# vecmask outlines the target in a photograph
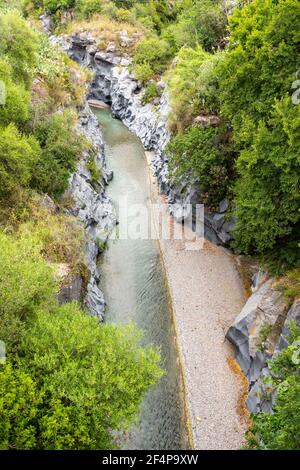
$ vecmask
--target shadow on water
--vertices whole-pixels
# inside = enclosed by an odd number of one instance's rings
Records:
[[[143,402],[140,420],[130,432],[127,440],[123,445],[123,449],[187,449],[187,443],[184,419],[181,375],[175,341],[175,334],[171,319],[171,310],[166,282],[158,244],[155,240],[117,240],[109,240],[107,249],[99,260],[101,271],[101,287],[108,305],[106,315],[106,322],[123,323],[134,321],[144,332],[144,342],[157,344],[161,348],[162,364],[167,373],[156,387],[152,388]],[[114,180],[109,184],[107,193],[116,204],[120,196],[127,196],[128,203],[149,203],[150,193],[148,171],[144,151],[140,140],[134,135],[118,120],[112,118],[109,110],[93,109],[101,125],[106,151],[107,166],[114,171]]]

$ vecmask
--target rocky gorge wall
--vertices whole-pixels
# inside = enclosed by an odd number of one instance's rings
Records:
[[[87,33],[79,33],[72,36],[65,36],[56,39],[60,46],[72,59],[94,71],[95,76],[90,88],[89,98],[101,101],[110,105],[113,115],[122,120],[125,125],[140,138],[145,149],[153,152],[155,156],[152,162],[152,168],[157,179],[160,191],[167,196],[171,214],[176,218],[181,218],[183,212],[182,207],[187,204],[198,204],[202,203],[201,187],[197,184],[192,185],[187,182],[178,187],[173,186],[168,179],[168,160],[164,152],[165,148],[171,137],[167,124],[168,115],[170,111],[169,104],[168,92],[163,82],[158,83],[162,91],[161,99],[155,105],[142,103],[144,90],[139,82],[135,80],[130,70],[131,60],[129,56],[119,56],[113,44],[109,44],[105,51],[97,49],[95,39]],[[224,200],[220,203],[218,211],[213,213],[205,209],[205,218],[204,223],[205,237],[214,243],[220,245],[227,245],[232,239],[232,231],[234,227],[234,220],[227,216],[228,201]],[[125,44],[129,39],[126,35],[120,39]]]
[[[167,123],[169,108],[168,91],[161,82],[162,95],[157,105],[142,105],[143,89],[130,72],[130,57],[119,57],[113,45],[109,45],[105,51],[97,49],[95,39],[84,32],[70,37],[53,38],[75,61],[93,70],[95,74],[90,90],[88,98],[102,101],[110,106],[114,116],[122,120],[124,124],[140,138],[145,149],[153,151],[155,156],[152,162],[153,171],[158,181],[160,191],[167,195],[171,210],[174,203],[180,205],[201,203],[201,191],[198,185],[193,186],[186,184],[180,188],[172,186],[168,180],[168,160],[163,151],[170,139]],[[248,409],[254,413],[262,411],[271,412],[276,393],[268,380],[270,373],[267,362],[278,351],[287,346],[288,323],[292,318],[300,324],[300,302],[295,302],[291,308],[280,293],[274,280],[257,274],[254,280],[252,294],[226,335],[227,339],[236,346],[236,359],[249,382],[249,392],[247,402]],[[86,303],[93,314],[103,317],[105,303],[101,292],[98,287],[99,275],[96,264],[98,250],[96,241],[98,236],[111,229],[115,221],[112,204],[106,197],[103,184],[112,176],[105,170],[104,152],[98,122],[87,106],[81,113],[80,122],[81,131],[85,132],[98,146],[98,166],[102,168],[104,177],[100,192],[94,189],[87,166],[87,156],[84,157],[70,183],[70,191],[76,203],[73,212],[85,224],[88,241],[87,245],[88,263],[91,268],[91,279],[88,286]],[[228,203],[225,199],[220,203],[218,212],[213,213],[205,211],[205,237],[216,244],[226,245],[232,238],[233,220],[227,217]]]
[[[73,206],[70,212],[80,220],[84,224],[86,247],[86,264],[90,273],[90,277],[87,286],[85,298],[85,303],[89,313],[97,317],[102,320],[104,316],[105,304],[103,294],[98,285],[100,278],[100,274],[97,265],[97,261],[100,250],[100,246],[105,243],[116,222],[116,216],[113,204],[105,192],[105,186],[112,177],[112,174],[106,167],[104,155],[104,147],[97,119],[87,104],[79,113],[78,131],[86,136],[94,146],[96,153],[94,157],[97,166],[101,172],[101,178],[97,186],[88,168],[88,163],[90,156],[89,152],[84,152],[75,172],[70,179],[68,194],[72,197]]]

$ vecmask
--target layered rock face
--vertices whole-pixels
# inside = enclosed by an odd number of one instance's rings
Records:
[[[78,131],[86,136],[93,144],[96,150],[95,161],[102,174],[101,180],[98,185],[94,183],[88,167],[89,153],[85,152],[70,180],[68,193],[71,197],[73,202],[73,208],[69,211],[83,223],[85,231],[86,247],[86,263],[90,272],[90,276],[85,297],[85,303],[89,313],[103,320],[105,306],[105,302],[101,291],[98,286],[100,275],[97,265],[97,261],[99,252],[99,240],[102,243],[106,241],[116,222],[116,214],[112,203],[105,193],[105,185],[112,176],[111,172],[106,168],[104,156],[104,148],[97,119],[88,106],[88,104],[79,114]]]
[[[254,285],[253,292],[233,324],[229,329],[225,337],[236,346],[236,359],[249,382],[249,390],[247,404],[249,411],[254,413],[261,412],[272,412],[276,393],[271,383],[271,374],[267,362],[276,353],[288,346],[289,322],[294,319],[300,325],[300,302],[296,301],[290,308],[288,303],[283,296],[274,279],[258,278],[258,283]]]
[[[193,184],[187,182],[179,187],[172,185],[168,179],[168,160],[164,152],[165,148],[171,137],[167,124],[167,119],[169,112],[169,105],[168,92],[163,83],[159,83],[163,91],[159,102],[156,106],[149,104],[142,105],[143,90],[140,83],[135,80],[128,67],[132,60],[128,57],[120,57],[110,46],[104,51],[97,49],[95,40],[88,33],[82,33],[69,37],[61,37],[56,40],[69,56],[79,63],[92,69],[96,73],[90,88],[89,98],[102,101],[110,105],[113,115],[123,121],[126,126],[140,138],[146,150],[153,151],[155,156],[152,162],[152,167],[158,181],[160,191],[167,195],[171,214],[174,207],[179,208],[188,204],[202,204],[201,185],[197,181]],[[205,237],[216,244],[227,245],[232,239],[232,231],[234,227],[234,220],[227,217],[228,201],[222,201],[217,212],[211,213],[205,209],[205,218],[204,223]]]

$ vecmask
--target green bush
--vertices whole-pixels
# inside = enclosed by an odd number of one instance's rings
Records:
[[[76,133],[74,115],[71,111],[65,111],[62,113],[57,113],[51,116],[43,122],[36,129],[35,134],[40,144],[42,151],[40,159],[37,161],[33,175],[32,186],[38,190],[47,193],[56,198],[60,197],[68,187],[68,181],[71,174],[76,169],[76,163],[81,155],[86,145],[85,140]]]
[[[230,47],[219,69],[223,115],[230,119],[233,125],[233,137],[240,151],[240,156],[237,161],[239,177],[235,191],[236,195],[235,200],[237,221],[236,236],[236,246],[245,253],[261,254],[268,262],[273,271],[280,271],[298,262],[300,253],[298,232],[300,224],[299,200],[299,142],[300,136],[299,105],[293,104],[291,100],[292,86],[298,66],[298,56],[300,9],[299,4],[296,0],[278,1],[255,0],[235,12],[230,21],[231,34]]]
[[[195,126],[188,129],[184,134],[180,134],[173,138],[167,147],[166,151],[169,157],[169,169],[171,178],[177,183],[188,181],[190,182],[197,181],[200,185],[202,191],[205,195],[205,199],[210,205],[218,202],[225,197],[228,190],[228,182],[229,178],[232,174],[233,158],[229,151],[229,147],[223,143],[224,138],[219,128]]]
[[[24,339],[20,362],[21,367],[31,375],[44,395],[39,426],[40,433],[37,439],[37,449],[109,449],[114,447],[111,430],[125,430],[136,418],[138,408],[148,388],[158,381],[161,375],[158,352],[151,347],[143,348],[139,346],[140,334],[131,326],[123,327],[112,325],[100,325],[96,319],[83,313],[75,304],[67,304],[58,308],[51,314],[41,311]]]
[[[103,1],[101,0],[76,0],[76,10],[83,15],[83,16],[88,18],[94,14],[99,13],[102,11],[103,5]]]
[[[0,126],[6,126],[12,122],[19,126],[25,123],[29,117],[29,105],[30,93],[25,88],[23,84],[18,84],[14,83],[12,69],[10,65],[0,57],[0,81],[5,85],[4,96],[4,103],[0,105]]]
[[[20,186],[27,187],[31,181],[33,168],[39,157],[40,153],[39,145],[33,137],[20,134],[14,125],[10,124],[7,128],[0,129],[0,199],[8,197]]]
[[[134,75],[137,80],[141,81],[142,84],[146,84],[154,75],[154,72],[152,68],[149,64],[145,63],[146,64],[138,64],[134,66]]]
[[[254,0],[241,9],[235,10],[230,20],[230,40],[229,49],[219,70],[222,100],[222,112],[230,119],[233,124],[236,142],[243,146],[251,144],[254,135],[261,119],[268,119],[273,110],[275,102],[291,92],[292,83],[295,79],[295,74],[299,67],[299,35],[300,9],[298,0]]]
[[[133,6],[132,11],[137,20],[141,22],[144,26],[151,30],[155,30],[159,33],[161,33],[167,24],[171,21],[175,20],[176,16],[177,9],[176,5],[172,4],[166,0],[150,0],[147,2],[140,3],[138,2],[132,2]]]
[[[269,362],[269,366],[274,377],[274,385],[277,389],[277,395],[273,414],[261,413],[253,416],[254,423],[248,434],[248,447],[256,449],[279,450],[298,450],[300,443],[300,367],[299,359],[300,355],[300,328],[292,323],[290,326],[291,333],[290,340],[290,346],[275,355],[273,359]]]
[[[91,175],[92,181],[92,183],[96,184],[96,185],[100,183],[101,174],[101,170],[96,163],[95,158],[96,157],[92,154],[89,158],[87,163],[87,167]]]
[[[261,121],[257,129],[251,147],[242,151],[237,162],[239,177],[236,187],[236,213],[237,217],[236,238],[236,245],[246,253],[260,253],[266,256],[274,252],[279,260],[278,268],[285,269],[296,262],[300,256],[298,231],[300,220],[300,196],[299,192],[300,176],[299,147],[300,125],[299,112],[296,106],[292,104],[290,98],[286,98],[274,106],[273,114],[267,124]]]
[[[38,408],[41,402],[41,398],[34,382],[28,374],[19,369],[14,369],[9,362],[7,365],[0,365],[0,450],[27,449],[32,449],[36,447],[35,424],[37,418]]]
[[[151,78],[156,74],[162,73],[165,69],[170,59],[170,52],[166,41],[155,36],[148,36],[139,42],[136,47],[133,59],[134,68],[134,72],[141,73],[141,67],[139,70],[138,66],[144,65],[143,71],[147,70],[150,74],[150,69],[154,72]]]
[[[57,12],[59,10],[66,10],[74,7],[76,2],[76,0],[41,0],[43,1],[43,5],[45,10],[48,10],[53,13]]]
[[[192,118],[200,114],[217,114],[220,106],[218,92],[219,82],[219,78],[216,72],[217,68],[223,59],[223,54],[219,53],[212,55],[204,51],[200,46],[194,49],[190,48],[182,48],[177,57],[175,67],[170,70],[168,74],[168,78],[171,106],[171,111],[169,117],[169,122],[171,129],[177,130],[181,130],[192,122]]]
[[[178,17],[176,22],[169,28],[169,33],[173,38],[178,49],[183,46],[188,47],[195,47],[200,44],[206,51],[211,51],[221,45],[226,32],[227,19],[222,1],[206,0],[202,0],[198,1],[188,0],[184,6],[182,13]]]
[[[4,56],[11,66],[13,75],[11,76],[16,83],[22,83],[28,88],[30,87],[34,68],[37,58],[37,46],[38,40],[37,35],[29,25],[16,10],[13,10],[0,14],[0,28],[1,32],[0,39],[0,56]]]
[[[149,83],[145,90],[142,101],[143,103],[144,104],[152,102],[154,98],[156,98],[160,96],[160,90],[156,82],[153,82]]]
[[[51,269],[45,263],[39,253],[39,247],[35,242],[36,240],[29,237],[18,239],[7,236],[0,231],[0,317],[1,327],[0,339],[5,342],[8,354],[11,358],[11,353],[15,351],[25,330],[26,321],[34,315],[37,308],[47,302],[56,291],[56,286],[53,280],[53,275]]]

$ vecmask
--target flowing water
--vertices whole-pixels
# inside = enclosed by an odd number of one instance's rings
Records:
[[[144,332],[144,342],[156,344],[161,348],[162,364],[167,373],[158,385],[152,388],[143,402],[140,420],[131,431],[123,445],[124,449],[187,449],[187,443],[184,418],[181,375],[175,341],[175,334],[171,318],[171,310],[165,276],[157,240],[127,240],[117,239],[109,241],[107,248],[99,260],[101,273],[101,286],[107,302],[106,321],[124,324],[133,320]],[[106,160],[109,168],[114,171],[114,178],[108,187],[107,192],[116,205],[120,196],[127,196],[128,205],[135,203],[150,204],[150,183],[144,151],[140,140],[128,130],[122,122],[112,118],[110,111],[101,109],[93,109],[101,125],[106,151]]]

